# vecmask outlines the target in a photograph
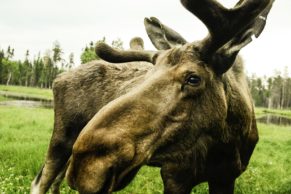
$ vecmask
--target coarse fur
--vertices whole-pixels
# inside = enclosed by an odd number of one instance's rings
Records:
[[[111,94],[122,95],[103,107],[84,128],[73,147],[73,158],[67,173],[69,184],[81,193],[109,193],[121,189],[128,184],[142,164],[161,167],[161,173],[165,187],[165,193],[189,193],[192,187],[201,182],[208,181],[211,188],[217,193],[217,186],[222,187],[224,193],[227,193],[226,188],[232,191],[235,178],[241,174],[245,169],[258,138],[251,98],[248,89],[240,57],[228,72],[222,76],[215,75],[210,68],[202,62],[196,60],[192,53],[185,52],[182,48],[171,50],[167,55],[167,61],[163,61],[161,65],[151,66],[144,75],[137,79],[140,83],[138,88],[134,87],[123,95],[119,90],[120,86],[115,87]],[[193,89],[183,83],[184,79],[179,80],[189,69],[202,77],[204,81],[202,88]],[[164,83],[172,82],[170,87],[162,91],[153,82],[160,81],[161,75],[165,78]],[[179,65],[183,61],[193,60],[186,69],[185,64]],[[173,57],[177,60],[174,64],[170,63]],[[164,73],[168,66],[172,67],[168,72]],[[181,88],[184,84],[184,90],[181,95]],[[169,75],[178,79],[173,81]],[[184,48],[191,50],[188,45]],[[159,90],[158,94],[152,90]],[[163,103],[158,102],[163,98]]]
[[[129,184],[142,165],[159,166],[164,185],[164,194],[188,194],[195,185],[207,181],[209,185],[209,194],[233,194],[235,180],[246,168],[258,139],[258,135],[253,105],[244,73],[242,59],[237,55],[240,49],[250,42],[251,35],[261,32],[264,24],[258,22],[258,18],[267,15],[273,2],[272,0],[255,0],[241,1],[229,12],[215,1],[207,0],[196,1],[182,0],[183,5],[206,24],[211,34],[203,40],[188,44],[177,32],[162,24],[155,18],[145,19],[146,30],[154,45],[164,51],[152,52],[143,51],[143,45],[136,43],[132,51],[118,51],[101,42],[96,48],[96,53],[102,58],[112,63],[99,60],[91,62],[69,72],[64,73],[55,80],[53,84],[55,120],[54,130],[44,166],[32,184],[32,194],[45,193],[51,185],[53,193],[59,193],[59,183],[66,174],[69,185],[81,193],[88,194],[105,194],[120,190]],[[243,21],[238,30],[230,33],[217,32],[211,20],[216,20],[220,13],[237,13],[242,16],[241,10],[246,11],[246,16],[237,21],[230,21],[231,27],[238,25]],[[196,11],[197,6],[202,9],[207,12]],[[227,26],[223,26],[222,30],[229,30]]]
[[[80,132],[88,122],[96,113],[100,109],[109,102],[125,93],[139,81],[138,77],[143,77],[146,72],[152,68],[152,64],[145,62],[137,62],[117,64],[108,63],[100,60],[96,60],[82,65],[77,68],[61,74],[54,80],[53,88],[54,100],[54,110],[55,114],[54,129],[46,158],[44,167],[31,185],[33,189],[36,185],[40,185],[40,189],[39,193],[45,193],[53,182],[56,176],[65,168],[72,151],[72,146]],[[43,182],[46,184],[39,184]]]

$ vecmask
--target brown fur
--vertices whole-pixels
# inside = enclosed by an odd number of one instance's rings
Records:
[[[167,51],[149,52],[141,50],[143,46],[141,41],[133,41],[132,51],[120,51],[103,44],[99,44],[96,49],[97,54],[108,61],[115,62],[136,61],[125,63],[114,64],[103,61],[96,61],[83,65],[75,70],[64,73],[55,80],[53,87],[55,103],[55,125],[44,167],[32,184],[32,193],[45,193],[52,183],[54,192],[58,193],[59,182],[63,176],[63,172],[67,171],[67,179],[70,186],[84,194],[110,193],[122,189],[129,184],[142,165],[156,166],[161,167],[161,174],[164,185],[164,193],[173,194],[185,194],[190,193],[192,188],[199,183],[207,181],[209,185],[209,192],[213,194],[233,194],[235,180],[246,168],[255,146],[258,140],[258,136],[253,105],[245,77],[241,58],[236,56],[239,50],[245,45],[245,39],[241,39],[245,32],[241,31],[227,39],[222,37],[214,46],[219,47],[217,51],[211,48],[211,54],[207,49],[212,43],[213,37],[189,44],[176,32],[161,23],[155,18],[145,20],[147,31],[154,44],[162,48],[166,45]],[[256,22],[250,22],[243,25],[244,30],[256,29]],[[196,7],[190,4],[197,1],[183,1],[186,8],[190,10]],[[176,40],[177,45],[185,44],[180,47],[172,47]],[[260,1],[250,0],[249,6]],[[263,6],[255,4],[263,10]],[[136,62],[140,60],[150,62]],[[264,0],[264,5],[269,4]]]
[[[81,193],[107,193],[124,188],[133,177],[129,178],[127,174],[135,174],[142,164],[152,165],[162,167],[161,171],[165,186],[165,193],[188,193],[194,185],[204,181],[220,186],[225,184],[232,189],[235,178],[245,170],[258,136],[256,127],[251,125],[254,120],[252,104],[243,72],[240,58],[230,71],[222,76],[215,75],[210,68],[191,53],[187,52],[189,45],[169,52],[164,56],[158,57],[156,65],[148,69],[148,73],[138,79],[140,84],[134,87],[123,95],[104,106],[83,129],[74,145],[72,159],[67,173],[69,184]],[[197,88],[185,84],[185,77],[189,70],[202,77],[202,84]],[[171,65],[173,54],[178,61]],[[117,84],[114,88],[115,93],[120,88]],[[248,140],[251,133],[254,140]]]

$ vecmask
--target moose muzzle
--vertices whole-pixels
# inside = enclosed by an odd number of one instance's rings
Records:
[[[177,95],[180,88],[174,84],[165,84],[169,86],[159,90],[154,86],[162,87],[158,86],[167,80],[155,79],[157,77],[161,78],[167,76],[154,75],[152,79],[138,88],[120,97],[103,107],[89,122],[82,131],[76,141],[73,147],[72,155],[67,172],[67,177],[69,185],[81,193],[109,193],[123,188],[131,181],[141,166],[147,162],[158,145],[159,140],[167,130],[169,123],[163,121],[171,112],[176,106],[181,96]],[[164,90],[168,95],[164,95]],[[174,125],[177,126],[177,120]],[[167,123],[166,127],[163,123]]]

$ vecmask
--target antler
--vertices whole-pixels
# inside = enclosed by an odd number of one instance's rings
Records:
[[[233,9],[227,9],[215,0],[180,0],[184,7],[196,16],[206,25],[209,31],[209,35],[202,41],[200,51],[205,60],[210,63],[220,61],[224,62],[224,65],[218,63],[220,73],[223,73],[229,69],[233,63],[239,50],[251,41],[251,36],[254,35],[258,37],[263,29],[265,24],[267,14],[268,14],[274,0],[240,0]]]
[[[95,50],[96,54],[101,58],[109,62],[118,63],[134,61],[144,61],[151,62],[153,61],[153,57],[156,52],[147,51],[139,50],[132,50],[126,51],[115,49],[104,43],[101,42],[96,45]]]
[[[233,9],[227,9],[215,0],[181,0],[184,7],[200,19],[207,27],[209,31],[209,35],[197,46],[201,55],[201,59],[210,64],[218,74],[222,74],[230,68],[234,62],[239,51],[242,48],[252,41],[252,35],[259,36],[265,25],[267,16],[273,4],[274,0],[240,0]],[[182,45],[187,42],[180,34],[163,24],[156,18],[145,18],[145,26],[148,34],[151,40],[157,49],[165,50],[177,45]],[[103,43],[99,43],[96,48],[96,54],[100,56],[101,58],[110,62],[115,62],[144,61],[153,62],[153,57],[156,52],[145,51],[141,50],[122,51],[114,49]],[[137,47],[133,43],[132,48]],[[138,49],[143,49],[141,45]]]
[[[133,50],[144,50],[144,42],[142,38],[138,37],[135,37],[131,39],[130,42],[130,49]]]

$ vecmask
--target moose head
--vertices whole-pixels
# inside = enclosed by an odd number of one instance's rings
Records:
[[[146,61],[155,65],[142,78],[130,80],[135,84],[126,93],[110,102],[97,112],[81,132],[74,145],[67,174],[69,185],[82,193],[110,193],[124,188],[134,177],[142,165],[160,166],[164,186],[164,193],[190,193],[193,186],[205,181],[209,183],[209,193],[233,193],[235,179],[245,170],[258,138],[252,102],[245,79],[242,61],[237,55],[242,48],[252,41],[252,35],[259,36],[264,27],[267,16],[274,0],[240,0],[234,8],[228,10],[216,1],[208,0],[181,0],[184,7],[196,16],[207,26],[209,33],[207,37],[200,41],[189,43],[176,32],[163,24],[156,18],[145,19],[146,29],[151,40],[159,51],[151,51],[137,50],[123,51],[114,49],[103,43],[99,43],[96,47],[96,53],[103,59],[112,63],[118,63],[134,61]]]

